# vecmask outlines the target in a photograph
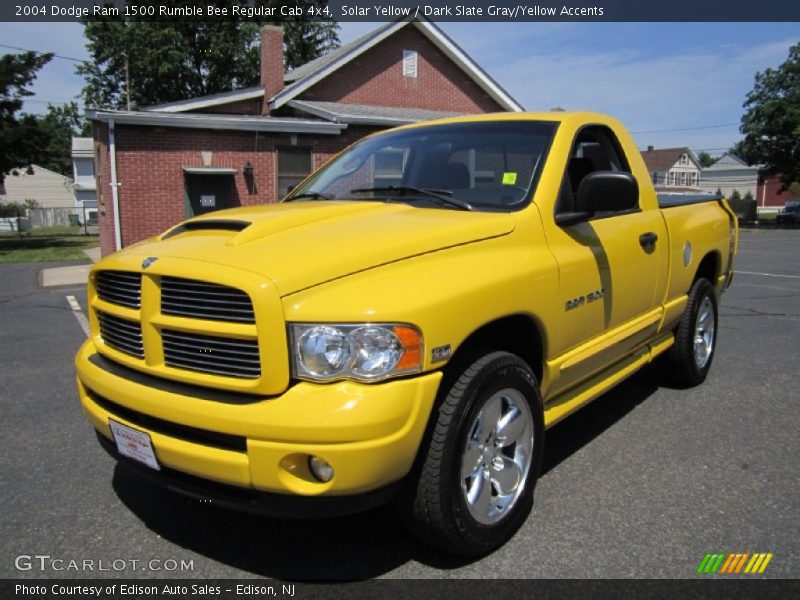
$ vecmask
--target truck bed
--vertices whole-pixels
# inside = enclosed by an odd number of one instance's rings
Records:
[[[659,206],[661,209],[674,207],[720,200],[723,198],[714,194],[659,194],[658,197]]]

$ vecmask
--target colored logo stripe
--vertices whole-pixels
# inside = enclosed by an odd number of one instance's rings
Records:
[[[763,573],[774,555],[771,553],[767,553],[763,554],[754,554],[753,557],[746,567],[744,572],[753,574],[758,573]]]
[[[696,572],[702,574],[737,574],[741,573],[750,574],[760,574],[764,572],[767,566],[773,557],[773,553],[707,553],[704,557],[697,569]]]

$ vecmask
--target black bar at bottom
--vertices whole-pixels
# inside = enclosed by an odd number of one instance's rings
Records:
[[[377,580],[345,583],[289,582],[270,580],[202,580],[178,579],[172,580],[140,579],[136,580],[94,579],[3,580],[0,584],[0,598],[25,598],[69,600],[92,598],[111,600],[134,598],[156,600],[174,598],[187,598],[224,600],[250,598],[374,600],[386,599],[467,600],[519,600],[529,598],[540,600],[562,600],[566,598],[590,598],[594,600],[627,598],[642,600],[661,598],[702,600],[759,598],[768,600],[800,597],[800,580],[738,579],[710,579],[717,576],[706,576],[693,580],[490,580],[458,579],[436,580]]]

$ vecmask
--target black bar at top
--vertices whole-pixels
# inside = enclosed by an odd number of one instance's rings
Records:
[[[800,22],[800,2],[783,0],[628,0],[567,0],[562,2],[543,0],[328,0],[326,12],[307,9],[310,3],[299,0],[236,0],[224,2],[213,0],[188,0],[182,4],[183,14],[172,12],[168,4],[149,0],[14,0],[0,3],[0,21],[22,22],[77,21],[98,17],[104,5],[113,5],[119,15],[154,21],[209,20],[264,21],[287,22],[299,19],[331,19],[337,21],[385,22],[406,18],[426,18],[433,21],[513,22]]]

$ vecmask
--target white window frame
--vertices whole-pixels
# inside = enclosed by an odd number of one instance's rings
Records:
[[[418,52],[413,50],[403,50],[402,71],[403,78],[404,77],[418,78]]]

